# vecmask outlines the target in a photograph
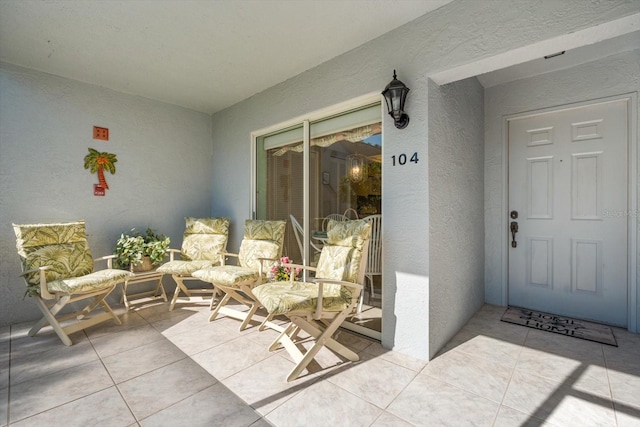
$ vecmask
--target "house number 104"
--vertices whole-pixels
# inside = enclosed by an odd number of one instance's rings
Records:
[[[403,153],[398,155],[399,156],[393,155],[391,156],[392,160],[392,166],[401,165],[406,165],[407,161],[407,154]],[[417,152],[414,152],[408,160],[409,162],[418,163],[418,157]]]

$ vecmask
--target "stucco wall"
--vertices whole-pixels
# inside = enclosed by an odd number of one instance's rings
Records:
[[[539,109],[640,91],[640,51],[636,50],[615,55],[575,67],[509,83],[485,89],[485,231],[486,235],[485,252],[485,261],[486,301],[495,304],[507,305],[507,287],[502,253],[506,250],[506,223],[505,214],[507,210],[503,202],[506,185],[505,181],[503,127],[504,116]],[[633,211],[638,212],[637,207],[629,207]],[[638,145],[637,139],[633,143]]]
[[[208,216],[211,204],[211,116],[189,110],[6,64],[0,65],[0,324],[20,322],[37,318],[39,313],[32,301],[23,298],[24,282],[18,277],[20,270],[11,223],[53,222],[86,219],[93,256],[110,254],[120,233],[134,227],[143,230],[149,226],[170,236],[174,247],[181,244],[185,216]],[[116,174],[105,174],[109,188],[104,197],[93,197],[93,184],[98,182],[97,176],[82,168],[89,147],[117,154]],[[111,140],[105,142],[91,139],[93,125],[109,127]]]
[[[553,37],[589,27],[637,12],[640,2],[620,0],[601,2],[586,2],[582,0],[506,1],[486,1],[466,0],[451,3],[408,24],[214,115],[213,120],[213,150],[225,159],[223,163],[217,163],[214,172],[212,213],[234,217],[229,247],[238,248],[242,233],[242,220],[251,215],[251,132],[289,119],[367,94],[381,91],[390,80],[393,68],[397,69],[399,78],[411,89],[406,108],[412,119],[405,130],[395,130],[389,118],[385,117],[383,135],[383,224],[384,232],[383,277],[383,346],[425,359],[429,357],[429,306],[439,301],[429,302],[429,252],[428,111],[429,75],[433,73]],[[422,161],[410,167],[392,167],[390,156],[417,152]]]
[[[475,77],[466,80],[439,87],[434,82],[429,85],[429,180],[430,262],[429,296],[430,332],[429,345],[431,358],[439,351],[484,303],[484,205],[483,186],[484,164],[484,119],[483,88]]]

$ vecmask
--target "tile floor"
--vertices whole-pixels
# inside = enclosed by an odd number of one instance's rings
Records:
[[[640,426],[640,335],[615,330],[620,347],[616,348],[499,322],[505,308],[485,305],[429,364],[385,349],[378,343],[341,330],[338,338],[362,355],[359,363],[344,362],[328,351],[321,352],[310,373],[290,384],[284,381],[293,364],[285,352],[269,353],[266,349],[276,332],[238,331],[239,322],[225,317],[208,323],[208,307],[180,305],[171,313],[165,303],[143,306],[123,315],[124,326],[106,323],[73,335],[74,345],[66,348],[51,331],[32,338],[25,336],[29,325],[0,326],[0,426],[84,426],[88,425],[125,426],[441,426]]]

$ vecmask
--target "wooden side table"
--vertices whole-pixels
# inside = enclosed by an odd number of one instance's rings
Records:
[[[161,298],[166,302],[168,301],[162,282],[163,274],[158,272],[154,269],[149,271],[139,272],[134,272],[135,276],[124,281],[123,284],[122,300],[127,310],[130,310],[130,299],[135,299],[144,297]],[[154,290],[131,294],[127,294],[128,286],[152,281],[157,281],[157,284]]]

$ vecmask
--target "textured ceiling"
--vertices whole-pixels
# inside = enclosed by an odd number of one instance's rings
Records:
[[[0,0],[0,61],[6,62],[209,113],[214,113],[352,49],[451,1],[447,0],[254,0],[183,1],[131,0],[127,1],[63,0]]]

